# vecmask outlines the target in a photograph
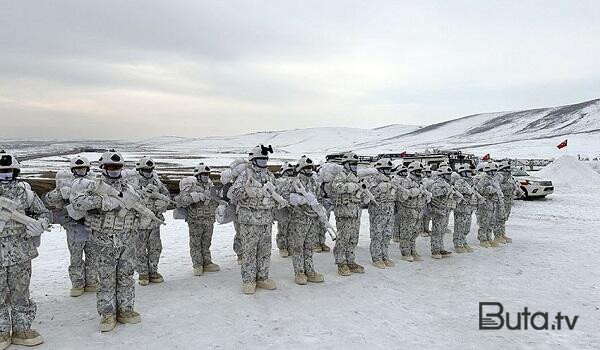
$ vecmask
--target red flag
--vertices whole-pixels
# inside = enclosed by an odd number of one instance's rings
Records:
[[[490,160],[490,155],[489,153],[485,155],[481,158],[483,159],[481,160],[486,161]]]
[[[567,147],[567,139],[566,139],[555,147],[559,148],[557,149],[563,149],[561,148]]]
[[[408,154],[406,153],[408,152],[404,151],[400,153],[399,156],[402,157],[406,156]]]

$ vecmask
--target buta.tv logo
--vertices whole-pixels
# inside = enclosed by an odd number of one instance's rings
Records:
[[[540,311],[532,313],[525,306],[522,312],[512,313],[508,312],[504,313],[504,307],[502,303],[498,302],[479,302],[479,330],[499,330],[505,327],[510,330],[526,330],[530,329],[539,330],[562,330],[564,324],[568,330],[573,330],[579,317],[575,316],[572,317],[564,315],[560,312],[553,314]]]

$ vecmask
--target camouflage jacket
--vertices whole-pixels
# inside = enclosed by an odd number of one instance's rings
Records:
[[[456,204],[455,212],[468,214],[473,212],[476,208],[480,201],[478,195],[475,191],[472,185],[472,178],[465,177],[461,177],[455,181],[453,185],[456,191],[457,191],[463,195],[464,199]]]
[[[273,212],[276,207],[276,202],[266,191],[262,186],[268,182],[275,184],[275,179],[273,174],[267,169],[258,168],[249,164],[249,168],[238,176],[234,183],[229,190],[228,196],[236,205],[236,213],[239,224],[254,225],[271,225],[274,220],[274,214]]]
[[[391,182],[391,178],[381,173],[374,176],[372,176],[370,190],[378,203],[369,202],[368,209],[370,216],[376,216],[381,215],[386,216],[390,216],[394,215],[396,198],[396,190]]]
[[[153,198],[147,190],[149,185],[153,186],[158,189],[158,192],[170,199],[170,193],[167,188],[156,175],[148,179],[137,173],[136,175],[128,178],[127,180],[140,195],[141,196],[142,204],[153,212],[156,216],[162,220],[164,220],[164,216],[163,214],[167,209],[169,203],[159,199]],[[146,223],[139,222],[138,229],[151,229],[160,226],[160,224],[155,222],[144,222]]]
[[[334,201],[334,213],[336,217],[346,217],[359,218],[361,213],[362,208],[361,206],[362,202],[359,191],[354,189],[359,186],[359,182],[357,176],[350,172],[344,171],[344,172],[337,174],[332,182],[331,188]],[[350,185],[352,184],[357,186]]]
[[[215,222],[215,211],[218,205],[218,201],[214,197],[214,186],[211,180],[205,183],[200,182],[194,177],[189,177],[185,185],[181,186],[179,195],[175,199],[177,206],[181,208],[186,208],[187,212],[187,220],[201,220],[207,222]],[[195,192],[204,194],[205,199],[196,203],[190,194]]]

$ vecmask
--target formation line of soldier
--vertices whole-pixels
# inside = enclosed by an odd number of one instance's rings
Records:
[[[363,274],[366,269],[356,261],[355,249],[358,243],[362,209],[367,207],[370,224],[370,253],[373,267],[384,269],[395,266],[388,248],[392,240],[398,243],[402,261],[411,262],[424,260],[416,250],[416,240],[420,232],[429,231],[431,236],[431,257],[438,260],[451,255],[445,250],[443,237],[448,229],[449,215],[454,212],[453,244],[456,253],[473,252],[466,239],[475,212],[479,228],[478,237],[481,247],[488,248],[512,242],[505,232],[505,224],[511,212],[513,197],[519,189],[510,174],[510,163],[481,163],[476,170],[468,164],[461,164],[455,171],[446,164],[440,164],[435,171],[417,161],[396,166],[388,159],[381,159],[371,167],[358,169],[358,156],[351,152],[345,153],[340,163],[315,164],[313,160],[303,155],[294,166],[284,162],[276,177],[267,168],[272,146],[258,145],[250,151],[247,159],[236,160],[220,174],[222,186],[217,190],[210,178],[211,168],[202,163],[195,168],[192,176],[183,178],[179,183],[180,193],[173,198],[156,173],[154,160],[145,157],[136,162],[136,173],[126,172],[123,156],[114,150],[105,152],[99,160],[100,175],[92,175],[90,161],[81,155],[71,159],[69,169],[56,173],[56,188],[39,198],[27,183],[19,180],[20,164],[13,155],[0,151],[0,299],[5,301],[0,308],[0,350],[12,344],[32,346],[43,342],[41,335],[30,327],[36,313],[36,304],[30,297],[31,260],[36,257],[41,235],[53,222],[65,228],[70,258],[68,272],[72,285],[69,295],[76,297],[88,292],[95,292],[100,332],[111,331],[117,323],[134,324],[142,320],[134,308],[135,296],[134,272],[138,272],[138,283],[143,286],[165,281],[158,269],[162,248],[160,228],[168,207],[176,207],[173,218],[186,220],[189,230],[189,246],[194,275],[220,271],[212,259],[210,249],[215,221],[221,224],[232,222],[235,229],[233,247],[241,267],[242,293],[251,295],[258,289],[274,290],[277,286],[269,274],[271,258],[273,222],[277,221],[276,243],[281,257],[291,257],[294,280],[299,285],[324,282],[325,278],[315,267],[312,253],[331,251],[325,242],[327,233],[335,243],[333,253],[339,275]],[[329,223],[331,212],[335,215],[336,228]]]

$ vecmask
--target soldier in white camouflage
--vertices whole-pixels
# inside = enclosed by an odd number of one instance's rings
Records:
[[[205,272],[216,272],[220,270],[219,265],[213,263],[210,250],[215,220],[215,211],[218,205],[217,197],[214,186],[210,178],[211,168],[201,162],[194,170],[194,176],[184,178],[179,182],[180,194],[175,198],[178,206],[187,210],[187,215],[186,219],[189,229],[189,240],[190,254],[193,265],[193,274],[200,277]]]
[[[332,195],[334,202],[334,212],[338,234],[333,251],[336,263],[338,267],[338,273],[342,276],[348,276],[352,273],[364,273],[364,267],[356,263],[355,250],[358,243],[363,199],[363,193],[357,176],[358,156],[352,152],[348,152],[343,155],[342,160],[343,172],[336,175],[331,185]]]
[[[456,207],[456,203],[462,201],[462,195],[454,190],[450,182],[453,171],[451,167],[446,165],[438,168],[438,175],[431,186],[431,190],[432,198],[430,204],[430,212],[432,220],[431,247],[432,258],[437,259],[450,256],[452,253],[444,249],[444,234],[448,226],[450,212]]]
[[[426,165],[423,169],[422,174],[422,178],[421,183],[425,189],[425,190],[430,191],[432,185],[435,179],[432,169],[430,165]],[[431,222],[431,216],[429,208],[429,205],[426,205],[423,210],[422,217],[422,235],[425,237],[430,236],[431,232],[430,226]]]
[[[40,236],[49,225],[50,214],[38,196],[33,192],[28,184],[17,181],[20,170],[20,164],[13,155],[0,151],[0,349],[4,349],[11,344],[30,346],[39,345],[44,340],[36,330],[31,329],[31,325],[36,315],[36,303],[30,299],[30,282],[32,270],[31,260],[38,256],[37,248],[40,242]]]
[[[70,172],[62,171],[57,172],[56,179],[56,188],[45,195],[45,201],[53,209],[54,222],[60,224],[65,228],[67,240],[67,244],[70,255],[70,264],[68,270],[72,286],[69,294],[73,297],[77,297],[87,292],[96,292],[97,288],[97,275],[93,260],[93,253],[92,244],[88,243],[90,232],[89,228],[85,224],[85,217],[72,211],[69,214],[70,197],[75,194],[73,187],[74,183],[90,181],[90,163],[88,159],[78,155],[70,160]],[[75,188],[80,187],[76,184]]]
[[[313,247],[318,240],[317,236],[322,227],[317,214],[313,209],[314,206],[320,206],[317,197],[318,185],[316,180],[313,176],[314,164],[310,158],[304,156],[299,159],[297,166],[297,176],[292,178],[293,180],[290,193],[285,192],[281,194],[289,201],[290,207],[290,221],[288,241],[295,275],[295,284],[304,285],[308,282],[317,283],[325,281],[323,275],[315,271],[313,259]]]
[[[136,228],[136,235],[135,239],[136,245],[136,260],[135,269],[138,273],[138,283],[143,286],[153,283],[160,283],[164,281],[163,277],[158,271],[158,266],[160,257],[162,250],[162,244],[160,234],[160,224],[153,221],[147,221],[145,222],[139,222]],[[143,157],[136,164],[137,174],[128,178],[133,187],[140,193],[143,204],[153,212],[159,219],[164,220],[163,214],[167,209],[171,200],[169,191],[159,178],[154,170],[155,166],[154,160],[148,157]]]
[[[325,208],[327,215],[327,219],[329,219],[333,208],[333,202],[327,193],[325,189],[325,183],[317,181],[318,187],[317,193],[317,198],[320,204]],[[330,252],[331,248],[326,244],[326,236],[327,228],[323,224],[319,222],[320,227],[319,227],[317,235],[315,244],[313,248],[313,252],[319,253],[324,252]]]
[[[402,162],[392,170],[392,174],[391,178],[395,183],[399,185],[407,178],[408,174],[408,169]],[[395,204],[395,217],[393,237],[393,242],[400,243],[400,217],[401,219],[400,211],[403,209],[400,203],[396,199]]]
[[[94,245],[95,260],[98,271],[99,287],[96,295],[97,303],[97,310],[101,318],[99,326],[100,331],[105,332],[114,329],[117,322],[135,324],[141,321],[141,315],[134,310],[135,294],[134,270],[135,250],[135,230],[138,219],[138,215],[135,210],[124,207],[123,201],[127,198],[141,200],[135,189],[122,178],[122,171],[125,163],[121,154],[112,149],[102,154],[99,163],[102,174],[101,178],[89,182],[87,188],[71,198],[71,202],[75,210],[85,211],[85,223],[91,230],[90,242]]]
[[[396,188],[392,182],[390,177],[393,164],[389,158],[382,158],[376,162],[374,166],[378,173],[372,180],[370,190],[376,201],[369,201],[368,210],[370,218],[370,251],[373,265],[381,269],[394,266],[394,262],[390,259],[389,252],[389,247],[396,225],[395,205],[396,203]]]
[[[499,243],[494,240],[493,233],[494,227],[497,227],[497,222],[499,218],[504,216],[504,195],[496,177],[497,169],[496,165],[492,163],[487,163],[482,166],[482,173],[478,175],[474,185],[475,190],[484,198],[483,202],[478,207],[476,211],[476,215],[479,227],[478,232],[478,238],[481,246],[485,248],[498,247]]]
[[[288,206],[277,211],[275,217],[277,221],[277,227],[276,242],[280,256],[285,258],[289,256],[289,231],[291,210]],[[275,183],[277,190],[284,198],[288,198],[290,193],[293,192],[293,182],[295,179],[295,170],[293,165],[287,162],[284,162],[279,171],[280,177],[276,179]]]
[[[235,201],[241,241],[243,247],[241,272],[242,282],[242,293],[254,295],[256,288],[271,290],[276,289],[276,283],[269,276],[272,230],[272,226],[274,219],[274,209],[278,207],[281,209],[287,205],[284,199],[277,194],[274,183],[275,177],[267,167],[269,156],[273,151],[271,146],[258,145],[249,152],[247,169],[238,177],[229,191],[228,197]]]
[[[460,176],[453,181],[453,188],[463,196],[463,200],[459,202],[454,210],[454,224],[453,241],[456,253],[473,252],[473,248],[467,243],[467,236],[470,231],[473,213],[479,204],[483,199],[473,187],[473,180],[474,170],[470,164],[461,164],[456,171]]]
[[[417,161],[413,161],[407,166],[409,177],[393,181],[399,181],[399,185],[407,191],[397,191],[397,201],[400,206],[398,212],[399,219],[400,249],[403,261],[413,262],[414,261],[422,261],[422,257],[418,253],[416,249],[416,239],[420,230],[422,210],[430,199],[431,194],[420,185],[423,167],[421,163]]]
[[[515,180],[511,173],[511,166],[509,161],[502,161],[498,167],[498,173],[497,175],[499,184],[502,190],[504,201],[504,205],[503,216],[498,218],[497,224],[494,229],[495,242],[501,244],[512,243],[512,239],[506,236],[505,227],[511,212],[513,203],[515,196],[521,195],[522,190],[517,185]]]

